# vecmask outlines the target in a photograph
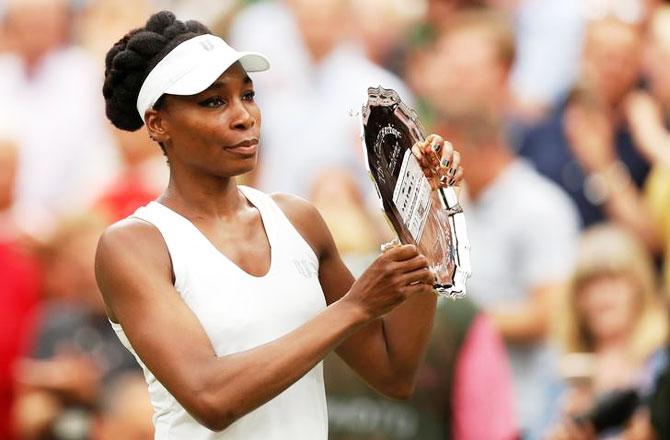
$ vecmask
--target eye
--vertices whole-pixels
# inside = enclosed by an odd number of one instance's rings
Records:
[[[255,91],[251,90],[252,91],[245,92],[243,95],[243,99],[247,101],[254,101],[255,95]]]
[[[217,108],[225,104],[225,101],[219,96],[215,96],[210,98],[209,98],[199,103],[200,106],[208,108]]]

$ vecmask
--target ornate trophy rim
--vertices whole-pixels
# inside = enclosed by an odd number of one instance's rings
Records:
[[[452,285],[434,285],[435,291],[441,295],[454,298],[465,296],[466,291],[466,280],[470,277],[471,269],[469,252],[470,248],[463,211],[458,201],[458,197],[452,187],[436,189],[442,209],[446,210],[451,231],[451,238],[454,245],[455,270]],[[395,106],[394,113],[408,129],[417,140],[425,139],[424,129],[419,120],[417,112],[402,101],[398,93],[392,89],[388,89],[380,86],[368,88],[367,94],[364,98],[361,115],[361,139],[365,156],[366,169],[377,193],[381,209],[387,221],[394,231],[398,233],[383,202],[382,192],[370,166],[370,159],[365,138],[365,127],[369,120],[371,108],[376,106],[391,107]]]

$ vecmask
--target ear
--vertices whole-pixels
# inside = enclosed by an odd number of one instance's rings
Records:
[[[145,123],[151,139],[159,143],[164,144],[169,141],[170,137],[167,128],[167,122],[157,110],[153,109],[150,109],[145,112]]]

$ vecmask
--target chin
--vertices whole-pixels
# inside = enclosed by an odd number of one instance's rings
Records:
[[[225,174],[230,177],[235,177],[243,175],[251,172],[255,170],[257,165],[257,157],[255,156],[252,158],[238,161],[234,164],[229,164],[233,166],[230,166]]]

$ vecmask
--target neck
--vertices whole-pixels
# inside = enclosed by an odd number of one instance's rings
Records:
[[[621,332],[619,333],[610,335],[597,341],[595,345],[595,350],[598,355],[610,355],[620,353],[626,354],[629,349],[629,339],[626,332]]]
[[[204,174],[196,176],[180,172],[171,166],[169,184],[165,192],[159,197],[159,201],[189,219],[200,218],[228,218],[237,214],[244,206],[244,199],[240,194],[234,177],[220,177]]]

